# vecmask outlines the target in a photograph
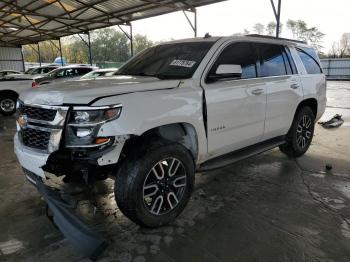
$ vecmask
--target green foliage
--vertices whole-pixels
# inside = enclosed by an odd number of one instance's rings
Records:
[[[149,40],[146,36],[138,34],[134,36],[134,42],[133,40],[134,46],[134,54],[136,54],[145,49],[150,47],[154,45],[153,41]]]
[[[122,62],[127,60],[130,56],[130,50],[129,43],[128,39],[124,33],[117,30],[113,28],[106,28],[94,31],[91,35],[93,60],[96,62],[111,61],[115,61]]]
[[[110,62],[124,62],[130,58],[130,41],[123,32],[117,31],[116,28],[111,27],[93,31],[91,34],[91,44],[93,63]],[[62,49],[62,56],[66,58],[68,63],[89,63],[89,53],[87,45],[83,42],[81,38],[77,36],[70,36],[61,39]],[[53,62],[56,57],[60,56],[58,48],[58,41],[54,41],[56,45],[49,41],[40,42],[40,47],[41,61],[44,62],[49,63]],[[134,49],[134,54],[135,54],[155,44],[144,35],[136,34],[133,39]],[[26,45],[23,49],[25,61],[32,62],[39,62],[36,45]],[[87,42],[87,36],[81,35],[86,40]]]
[[[323,38],[325,34],[321,32],[318,28],[314,27],[308,27],[307,23],[305,21],[301,20],[293,20],[289,19],[287,22],[287,27],[292,33],[294,38],[298,40],[309,41],[311,45],[315,47],[320,52],[323,47],[321,44]]]

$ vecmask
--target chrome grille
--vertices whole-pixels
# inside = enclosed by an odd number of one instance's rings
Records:
[[[25,115],[29,118],[32,119],[44,121],[53,121],[55,118],[57,111],[58,110],[44,108],[34,107],[24,105],[24,106],[20,108],[20,112]]]
[[[50,139],[51,132],[35,129],[27,128],[21,130],[20,133],[22,140],[23,144],[28,147],[34,148],[40,150],[47,150]]]

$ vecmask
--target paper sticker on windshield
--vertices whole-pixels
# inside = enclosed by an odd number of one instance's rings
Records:
[[[177,66],[190,68],[193,67],[196,62],[195,61],[185,60],[174,60],[169,64],[172,66]]]

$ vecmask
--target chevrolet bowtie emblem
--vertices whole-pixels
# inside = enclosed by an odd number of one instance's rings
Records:
[[[20,115],[17,120],[18,123],[21,128],[21,129],[25,129],[27,126],[27,116],[25,115]]]

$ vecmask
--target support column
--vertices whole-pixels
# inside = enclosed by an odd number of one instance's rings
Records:
[[[90,32],[88,31],[87,33],[88,37],[88,41],[89,55],[89,60],[91,67],[92,65],[92,56],[91,43],[90,36]]]
[[[281,7],[281,0],[278,0],[278,4],[277,9],[276,11],[276,7],[274,1],[275,0],[270,0],[272,6],[276,21],[276,38],[280,37],[279,36],[280,30],[280,23]]]
[[[129,37],[130,41],[130,46],[131,56],[132,58],[134,54],[133,43],[133,36],[132,25],[131,22],[129,25],[130,29],[130,39]]]
[[[21,44],[20,48],[21,46],[21,54],[22,60],[23,72],[27,71],[25,69],[24,55],[23,52],[23,47]]]
[[[130,51],[131,57],[132,57],[134,53],[133,46],[133,37],[132,24],[130,23],[125,23],[127,24],[123,24],[123,26],[129,26],[130,31],[129,32],[129,33],[124,30],[121,26],[122,25],[117,25],[119,28],[126,36],[129,39],[130,43]]]
[[[61,65],[64,66],[63,62],[62,51],[61,43],[60,38],[58,39],[59,43],[59,48],[61,61]]]
[[[197,12],[196,8],[193,8],[189,10],[183,10],[183,12],[194,33],[194,37],[197,37]],[[192,12],[194,15],[194,22],[191,21],[186,12],[187,11]]]
[[[193,13],[194,11],[194,29],[195,27],[194,32],[194,36],[197,37],[197,10],[195,7]]]
[[[42,66],[41,57],[40,51],[39,42],[37,44],[37,49],[39,62],[40,68]]]

